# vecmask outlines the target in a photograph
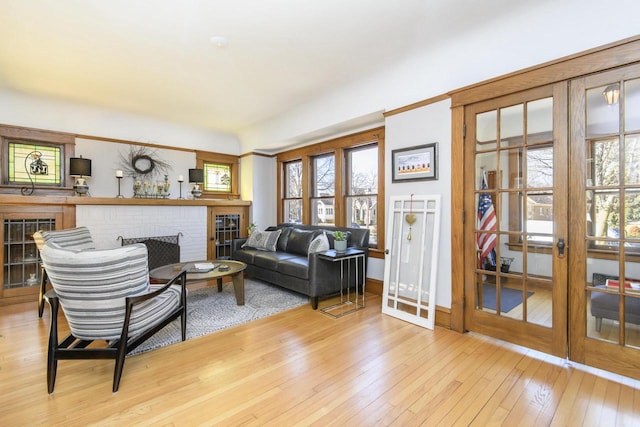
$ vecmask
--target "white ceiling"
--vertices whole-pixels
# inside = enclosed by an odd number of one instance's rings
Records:
[[[285,0],[0,0],[0,86],[32,94],[94,105],[220,131],[238,132],[286,112],[328,91],[379,70],[388,64],[443,42],[523,7],[528,3],[503,0]],[[209,41],[213,35],[224,35],[230,43],[225,49],[217,47]]]

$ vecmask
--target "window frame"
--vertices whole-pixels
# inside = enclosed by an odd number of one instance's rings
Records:
[[[347,151],[377,144],[378,160],[378,181],[377,206],[384,206],[385,202],[384,187],[385,175],[384,160],[385,152],[384,137],[384,127],[377,128],[321,142],[288,151],[282,152],[277,155],[278,171],[278,182],[277,219],[279,223],[285,221],[285,204],[288,199],[286,195],[286,164],[295,161],[300,161],[302,165],[302,224],[311,224],[311,210],[314,186],[312,182],[313,176],[313,158],[325,155],[335,155],[334,225],[340,227],[347,227],[351,224],[346,224],[347,176],[345,172],[347,168]],[[376,217],[377,245],[369,247],[370,256],[377,258],[384,258],[384,230],[385,224],[384,209],[377,208]]]

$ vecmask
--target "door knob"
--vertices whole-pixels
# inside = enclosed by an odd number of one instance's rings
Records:
[[[563,238],[560,238],[557,243],[558,253],[559,257],[564,257],[565,253],[565,246],[566,248],[565,242]]]

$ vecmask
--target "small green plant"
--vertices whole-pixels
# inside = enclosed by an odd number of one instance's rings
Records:
[[[337,230],[333,232],[334,237],[336,241],[345,241],[346,239],[346,233],[345,233],[341,231]]]
[[[250,234],[256,229],[257,225],[254,223],[250,223],[247,229],[248,234]]]

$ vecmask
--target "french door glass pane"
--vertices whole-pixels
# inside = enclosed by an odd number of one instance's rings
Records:
[[[625,87],[624,95],[625,105],[625,112],[632,112],[632,114],[625,113],[625,131],[628,132],[640,131],[640,79],[625,81],[624,87]]]
[[[500,109],[500,138],[502,147],[511,147],[517,145],[522,145],[523,141],[524,127],[524,104],[519,104],[509,107]]]
[[[497,110],[492,110],[487,112],[476,115],[476,136],[477,144],[476,148],[478,151],[485,150],[491,150],[496,148],[497,134]]]
[[[529,144],[544,141],[552,141],[553,121],[553,98],[549,97],[527,103],[527,139]]]
[[[547,187],[551,188],[553,185],[553,147],[550,145],[540,146],[529,147],[527,150],[526,163],[527,161],[526,168],[527,173],[526,180],[526,185],[528,188],[537,187]]]
[[[624,152],[625,158],[625,185],[635,185],[640,184],[640,135],[636,134],[634,135],[629,135],[625,137],[625,148]]]
[[[604,93],[606,89],[617,84],[617,82],[612,82],[611,84],[598,87],[587,90],[586,98],[587,102],[587,138],[593,138],[602,135],[615,133],[619,133],[619,102],[608,104],[605,98]]]

